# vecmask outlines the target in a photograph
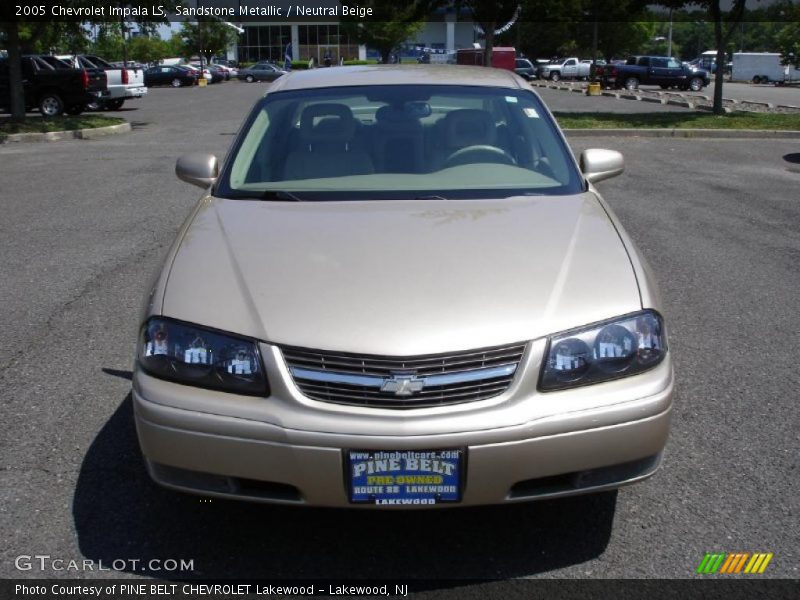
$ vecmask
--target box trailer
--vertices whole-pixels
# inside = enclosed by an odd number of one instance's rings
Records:
[[[781,55],[777,53],[733,53],[732,81],[749,81],[757,84],[776,83],[782,84],[800,80],[800,70],[781,64]]]
[[[492,54],[492,67],[505,69],[514,71],[516,67],[516,50],[512,47],[494,47]],[[472,49],[458,49],[456,55],[456,62],[460,65],[474,65],[483,66],[484,49],[480,48]]]

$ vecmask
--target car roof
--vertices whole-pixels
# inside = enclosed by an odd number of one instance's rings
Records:
[[[312,69],[294,71],[278,79],[271,86],[268,93],[300,89],[355,86],[386,85],[438,85],[500,87],[518,89],[523,87],[524,81],[511,70],[480,67],[451,65],[401,65],[367,65]]]

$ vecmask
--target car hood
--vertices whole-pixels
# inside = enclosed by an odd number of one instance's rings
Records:
[[[456,201],[288,202],[205,199],[177,249],[163,296],[163,315],[281,344],[314,348],[398,356],[446,352],[523,341],[641,309],[639,289],[626,248],[598,199],[590,192],[581,195]]]

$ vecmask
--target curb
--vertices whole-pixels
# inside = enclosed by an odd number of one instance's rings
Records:
[[[566,136],[573,137],[636,137],[669,138],[720,139],[800,139],[800,131],[778,130],[727,130],[705,129],[678,129],[674,128],[658,129],[635,129],[562,129]]]
[[[93,140],[113,135],[117,135],[130,132],[132,129],[129,122],[103,127],[75,130],[35,133],[27,133],[9,134],[4,137],[0,137],[0,144],[31,142],[48,142],[75,139]]]
[[[655,92],[659,98],[651,97],[638,93],[631,94],[618,91],[602,90],[601,96],[627,100],[666,104],[696,110],[712,110],[712,108],[697,103],[698,100],[711,101],[711,97],[707,95],[699,95],[687,96],[679,92]],[[770,110],[779,109],[800,110],[800,106],[783,104],[778,104],[771,102],[762,102],[734,99],[723,97],[723,101],[737,107],[755,106],[766,108]],[[530,82],[531,87],[536,87],[577,92],[585,92],[582,88],[553,85],[549,85],[544,83]],[[724,107],[725,113],[730,113],[737,109],[729,107]]]
[[[690,109],[695,109],[695,104],[687,100],[670,99],[666,103],[667,105],[676,106],[682,107]]]

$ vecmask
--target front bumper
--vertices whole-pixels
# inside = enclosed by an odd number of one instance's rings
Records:
[[[240,397],[154,379],[136,368],[132,395],[139,441],[152,478],[163,486],[201,494],[266,502],[333,507],[376,507],[349,503],[344,470],[344,450],[465,449],[466,465],[461,506],[508,503],[606,490],[643,479],[656,472],[668,437],[673,385],[670,357],[652,371],[630,378],[562,392],[538,393],[535,388],[543,345],[533,344],[521,373],[508,391],[497,399],[460,405],[405,411],[331,405],[303,398],[295,388],[277,349],[263,353],[273,395],[269,398]]]

